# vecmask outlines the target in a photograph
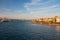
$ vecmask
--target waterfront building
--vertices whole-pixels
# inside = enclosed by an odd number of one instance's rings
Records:
[[[60,17],[56,17],[56,22],[59,23],[60,23]]]
[[[48,18],[48,23],[53,23],[53,18]]]
[[[44,23],[45,22],[48,22],[48,18],[43,18]]]
[[[49,18],[49,21],[53,23],[60,23],[60,17],[56,16],[52,18]]]
[[[43,20],[43,18],[40,18],[39,21],[42,22]]]
[[[40,18],[35,20],[34,22],[39,23],[51,24],[60,23],[60,17],[56,16],[55,17],[47,18]]]

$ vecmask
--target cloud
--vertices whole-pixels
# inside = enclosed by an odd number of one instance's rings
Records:
[[[1,8],[0,10],[3,11],[11,11],[11,9],[5,8]]]
[[[11,17],[20,18],[24,19],[25,18],[38,18],[39,16],[39,18],[43,16],[46,16],[53,15],[55,9],[56,12],[56,9],[59,5],[55,3],[57,1],[55,0],[45,0],[47,1],[43,0],[32,0],[31,2],[27,3],[25,3],[24,8],[27,10],[19,10],[21,9],[17,10],[13,10],[13,12],[8,12],[11,11],[12,11],[12,9],[4,8],[2,10],[7,12],[4,12],[6,16],[7,15],[11,15]],[[26,12],[25,13],[25,11],[26,11]],[[2,12],[2,14],[3,14],[3,13]]]
[[[32,0],[32,4],[36,4],[41,2],[43,0]]]
[[[27,10],[28,11],[39,10],[43,10],[41,9],[45,10],[43,9],[50,9],[55,8],[59,5],[55,4],[53,5],[50,3],[54,0],[49,0],[44,2],[41,0],[32,0],[31,3],[25,3],[25,6],[24,6]],[[42,2],[41,3],[41,1],[42,1]],[[52,5],[49,5],[50,4]]]
[[[24,6],[30,14],[31,15],[33,15],[35,17],[43,16],[46,15],[44,16],[48,15],[48,11],[49,12],[55,13],[51,11],[57,10],[55,9],[59,6],[56,2],[55,4],[56,0],[45,0],[47,1],[41,0],[33,0],[29,3],[25,3],[25,6]]]
[[[23,13],[23,10],[15,10],[12,12],[19,14],[19,13]]]

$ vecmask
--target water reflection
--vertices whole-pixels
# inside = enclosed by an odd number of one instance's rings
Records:
[[[59,36],[60,38],[60,26],[55,26],[43,24],[33,24],[29,21],[12,21],[14,22],[9,22],[0,24],[0,40],[3,40],[1,39],[6,40],[4,39],[11,40],[60,40]]]
[[[59,32],[60,32],[60,26],[56,26],[56,31]]]
[[[49,29],[50,27],[52,31],[52,29],[55,30],[55,33],[53,32],[55,36],[53,36],[57,39],[55,40],[60,40],[60,26],[58,25],[47,25]]]
[[[60,26],[58,25],[47,25],[50,27],[54,29],[58,32],[60,32]]]
[[[57,40],[59,40],[60,38],[59,39],[60,35],[60,26],[56,26],[56,32],[57,30],[56,34]]]

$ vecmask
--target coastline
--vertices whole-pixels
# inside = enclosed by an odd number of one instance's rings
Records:
[[[46,25],[53,26],[60,26],[60,24],[48,24]]]
[[[42,22],[32,21],[33,24],[39,24],[44,25],[55,26],[60,26],[60,23],[46,23]]]
[[[60,17],[56,16],[55,17],[47,18],[41,18],[32,20],[32,23],[34,23],[46,25],[56,26],[60,26]]]

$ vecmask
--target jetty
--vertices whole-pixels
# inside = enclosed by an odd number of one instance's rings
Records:
[[[9,22],[10,20],[11,19],[4,18],[0,18],[0,22]]]

